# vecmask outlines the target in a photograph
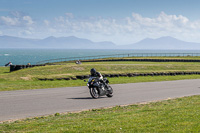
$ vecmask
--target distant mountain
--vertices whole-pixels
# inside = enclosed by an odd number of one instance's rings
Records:
[[[187,42],[179,40],[175,38],[168,36],[164,37],[162,37],[157,39],[153,39],[147,38],[143,40],[142,40],[139,42],[128,45],[125,45],[124,48],[139,49],[152,49],[156,50],[157,48],[157,50],[161,49],[172,50],[193,50],[200,49],[200,43]]]
[[[153,39],[147,38],[136,43],[131,44],[127,45],[115,45],[114,43],[105,41],[103,42],[94,42],[87,39],[80,38],[74,37],[76,36],[62,37],[58,37],[58,38],[51,36],[47,38],[43,39],[35,39],[21,38],[9,36],[0,36],[0,48],[47,48],[68,49],[132,49],[161,50],[200,50],[200,43],[187,42],[179,40],[169,36],[163,37],[157,39]]]
[[[93,42],[89,40],[75,37],[73,36],[65,37],[61,37],[57,38],[52,36],[44,39],[33,39],[21,38],[9,36],[0,36],[0,48],[56,48],[61,49],[59,48],[66,49],[113,49],[117,46],[114,43],[110,42]]]
[[[0,36],[0,48],[26,48],[31,47],[29,48],[34,47],[35,47],[35,45],[38,40],[36,39],[28,39],[15,37],[9,36]]]

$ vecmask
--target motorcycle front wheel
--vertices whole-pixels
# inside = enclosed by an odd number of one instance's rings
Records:
[[[97,87],[93,87],[91,88],[90,89],[90,93],[92,97],[92,98],[96,99],[99,98],[99,95]]]
[[[108,86],[108,88],[109,94],[105,95],[108,97],[113,97],[113,90],[111,86]]]

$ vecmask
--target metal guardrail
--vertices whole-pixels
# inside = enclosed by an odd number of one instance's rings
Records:
[[[88,60],[100,59],[109,58],[114,58],[135,57],[173,57],[180,56],[178,57],[194,56],[200,56],[200,53],[129,53],[125,54],[121,54],[105,55],[90,56],[74,57],[62,58],[46,60],[42,61],[36,63],[37,65],[50,63],[63,62],[67,61]]]

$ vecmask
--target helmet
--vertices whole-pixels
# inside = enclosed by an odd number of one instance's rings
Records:
[[[90,71],[91,75],[95,74],[96,72],[96,71],[93,67]]]

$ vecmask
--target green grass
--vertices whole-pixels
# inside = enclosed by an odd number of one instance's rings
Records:
[[[85,82],[82,80],[71,80],[67,81],[63,80],[47,81],[41,81],[37,80],[33,81],[22,81],[24,80],[16,81],[6,81],[2,80],[4,81],[0,81],[0,91],[4,91],[21,90],[40,89],[50,88],[65,87],[85,86],[86,86],[86,82]],[[116,84],[131,83],[146,82],[165,81],[177,80],[192,79],[200,79],[200,75],[182,75],[184,76],[179,75],[177,76],[156,76],[134,77],[126,77],[112,78],[108,78],[110,82],[110,84]]]
[[[46,78],[50,79],[75,77],[77,75],[89,75],[90,68],[97,68],[95,69],[103,74],[113,74],[136,73],[157,72],[161,72],[190,71],[200,71],[200,63],[196,62],[140,62],[124,61],[126,62],[120,61],[122,62],[94,62],[82,63],[81,65],[77,65],[74,63],[69,63],[62,65],[50,65],[25,69],[9,73],[9,67],[0,67],[0,91],[18,90],[35,89],[49,88],[64,87],[79,86],[83,86],[86,84],[82,80],[72,81],[74,80],[66,81],[62,80],[50,81],[39,81],[38,78]],[[111,84],[130,83],[141,82],[162,81],[171,80],[192,79],[196,79],[200,78],[200,75],[187,75],[183,76],[166,76],[150,77],[152,76],[144,77],[137,77],[129,78],[125,77],[115,78],[109,78]]]
[[[38,81],[6,81],[0,82],[0,91],[6,91],[19,90],[23,90],[38,89],[53,88],[62,87],[66,87],[83,86],[87,84],[82,80],[78,80],[74,81],[76,80],[66,81],[65,80],[59,81],[60,80],[52,81],[42,81],[36,80]]]
[[[123,57],[117,58],[117,57],[115,58],[111,57],[113,58],[109,58],[97,59],[94,60],[99,60],[114,59],[177,59],[192,60],[200,60],[200,56],[184,56],[186,57],[174,56],[162,57],[158,57],[152,56],[154,57],[148,56],[150,57]],[[65,64],[71,62],[69,63],[74,63],[74,61],[63,61],[65,62],[60,62],[48,63],[51,64]]]
[[[0,79],[6,79],[7,81],[26,80],[34,80],[38,78],[60,78],[73,77],[77,75],[89,75],[89,72],[91,68],[97,68],[95,69],[103,74],[114,74],[119,73],[117,74],[124,73],[135,73],[156,72],[164,72],[185,71],[200,71],[200,63],[186,63],[178,62],[180,63],[172,62],[159,63],[157,62],[94,62],[92,63],[82,63],[81,65],[77,65],[73,63],[69,63],[65,65],[54,65],[30,68],[17,71],[10,73],[8,73],[0,74]]]
[[[9,73],[10,69],[10,67],[0,67],[0,76],[2,74]]]
[[[0,132],[5,133],[20,132],[71,132],[86,132],[84,133],[93,132],[111,132],[115,133],[128,132],[132,133],[139,132],[177,132],[200,132],[200,123],[199,125],[200,117],[200,96],[193,96],[191,97],[187,97],[170,100],[165,100],[165,101],[146,104],[140,104],[127,106],[123,107],[117,106],[112,108],[106,109],[94,109],[90,111],[84,111],[80,113],[75,113],[61,114],[57,113],[53,116],[42,117],[17,121],[10,123],[6,122],[0,125]]]
[[[124,57],[124,59],[178,59],[193,60],[200,60],[200,56],[169,56],[163,57],[165,56],[159,57],[153,56],[150,56],[146,57]]]

